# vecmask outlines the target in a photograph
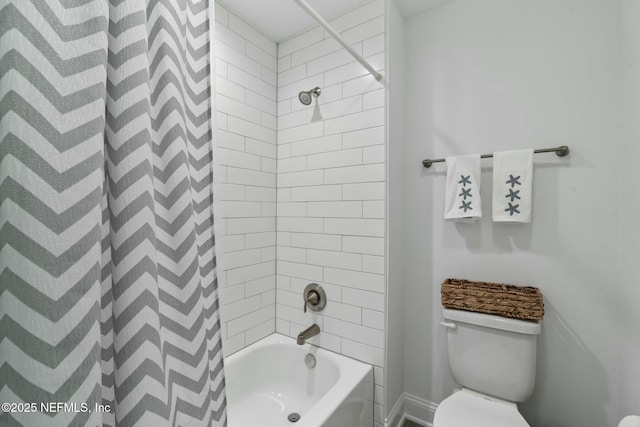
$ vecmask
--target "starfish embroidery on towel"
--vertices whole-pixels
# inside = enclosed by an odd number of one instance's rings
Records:
[[[514,202],[515,199],[520,199],[522,198],[518,195],[520,192],[520,190],[515,191],[515,192],[511,189],[509,189],[509,194],[508,194],[504,197],[509,198],[511,198],[510,202]]]
[[[473,210],[473,208],[471,206],[472,201],[466,202],[463,201],[461,207],[460,205],[459,209],[464,209],[465,214],[467,211],[468,210]]]
[[[470,184],[472,183],[470,178],[472,177],[470,175],[465,177],[464,175],[461,175],[461,179],[459,182],[459,184],[462,184],[464,188],[467,185],[465,184]]]
[[[508,203],[509,205],[509,207],[505,209],[505,211],[510,213],[510,216],[512,216],[516,213],[520,214],[520,212],[517,208],[519,207],[519,204],[513,205],[512,203]]]
[[[506,184],[510,184],[512,189],[516,185],[522,185],[519,181],[521,177],[521,176],[514,177],[512,174],[509,175],[510,179],[506,181]]]
[[[459,194],[459,196],[463,197],[464,200],[468,199],[466,198],[468,197],[472,197],[471,190],[471,188],[467,189],[461,189],[462,193]]]

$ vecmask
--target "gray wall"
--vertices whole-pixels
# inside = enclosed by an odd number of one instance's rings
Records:
[[[405,55],[404,20],[395,0],[389,0],[387,4],[388,66],[387,84],[388,98],[388,164],[388,201],[387,205],[388,215],[388,226],[387,257],[388,266],[387,289],[387,332],[385,370],[385,416],[388,416],[404,390],[404,345],[404,312],[403,308],[404,298],[403,286],[404,278],[404,244],[403,227],[405,198],[403,176],[405,158],[404,153],[404,131]]]
[[[533,397],[521,410],[533,427],[591,427],[614,426],[624,414],[640,411],[640,334],[638,330],[640,290],[635,264],[640,254],[637,216],[640,200],[636,174],[640,142],[638,127],[638,47],[640,20],[638,2],[631,0],[461,0],[406,21],[407,61],[406,134],[404,286],[404,387],[408,393],[437,403],[450,394],[455,385],[449,375],[443,331],[439,328],[440,312],[439,285],[446,276],[540,286],[545,296],[546,312],[538,354],[537,386]],[[570,159],[559,159],[552,155],[535,156],[533,224],[527,225],[494,224],[491,220],[491,161],[483,161],[484,218],[477,224],[454,224],[443,221],[444,168],[441,164],[427,171],[420,166],[421,158],[532,147],[545,147],[565,144],[572,148]]]
[[[617,391],[621,396],[619,406],[620,413],[633,413],[640,414],[640,361],[640,324],[638,318],[640,295],[640,281],[637,270],[640,248],[640,227],[637,223],[637,212],[640,212],[640,191],[635,191],[629,198],[628,183],[635,182],[640,158],[640,2],[636,0],[623,0],[621,9],[623,48],[622,52],[623,70],[622,80],[623,108],[622,112],[624,133],[623,146],[618,154],[620,175],[618,188],[620,203],[626,207],[621,210],[618,225],[618,233],[620,237],[619,264],[618,269],[620,273],[619,282],[621,295],[628,295],[621,307],[623,333],[628,334],[629,345],[621,345],[617,380],[618,384]]]

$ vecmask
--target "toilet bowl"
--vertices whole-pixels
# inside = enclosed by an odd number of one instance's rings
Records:
[[[466,389],[462,389],[444,400],[438,407],[434,419],[433,427],[463,427],[467,426],[482,427],[529,427],[529,425],[518,411],[517,407],[514,403],[495,398]]]
[[[618,427],[640,427],[640,416],[631,415],[626,417],[619,423]]]
[[[444,325],[447,331],[447,347],[450,370],[455,381],[463,387],[442,401],[435,412],[433,427],[530,427],[518,410],[517,403],[526,401],[532,394],[535,382],[537,337],[540,332],[540,324],[536,322],[511,319],[486,314],[457,310],[443,309]]]

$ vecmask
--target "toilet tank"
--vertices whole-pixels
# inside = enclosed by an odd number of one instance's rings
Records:
[[[450,370],[455,381],[463,387],[492,396],[513,402],[523,402],[529,398],[533,392],[535,381],[537,337],[541,331],[539,322],[510,319],[498,316],[459,310],[443,309],[444,324],[447,328],[447,341]]]

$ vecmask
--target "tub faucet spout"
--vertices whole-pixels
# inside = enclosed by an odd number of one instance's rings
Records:
[[[301,345],[305,344],[306,340],[320,333],[320,328],[317,324],[313,324],[313,325],[299,333],[297,337],[297,345]]]

